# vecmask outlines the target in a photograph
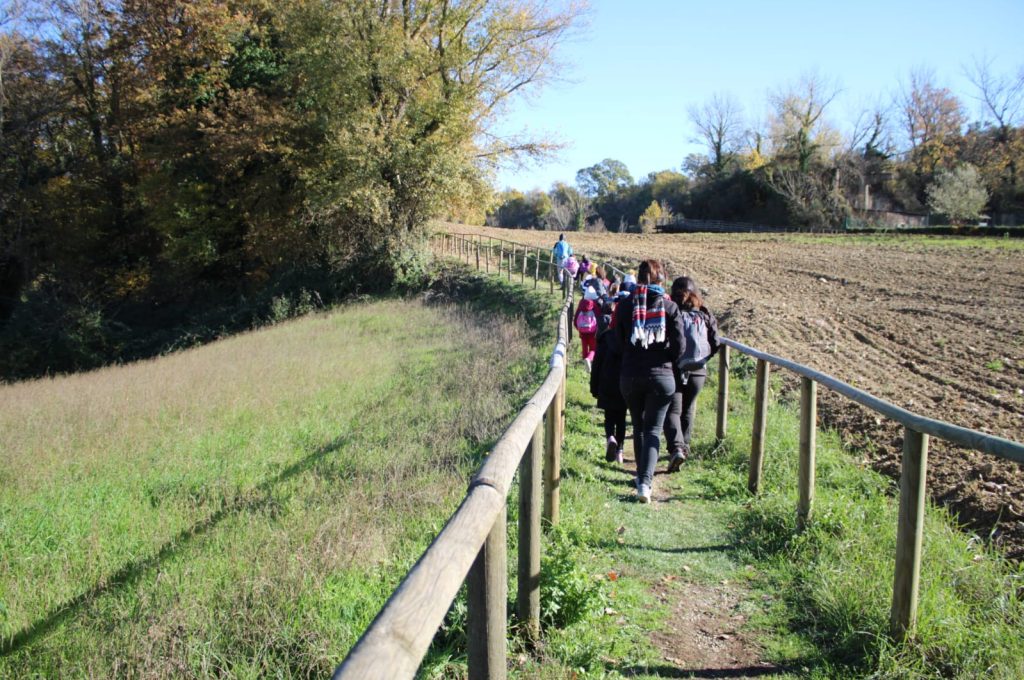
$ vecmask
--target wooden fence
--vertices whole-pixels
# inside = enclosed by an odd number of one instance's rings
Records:
[[[505,431],[470,481],[468,492],[458,509],[400,584],[334,674],[334,678],[348,680],[413,678],[463,581],[467,586],[468,619],[467,624],[469,678],[505,678],[506,669],[507,613],[506,502],[515,474],[519,472],[518,568],[516,614],[528,635],[538,636],[540,627],[540,559],[541,517],[551,526],[559,522],[560,454],[564,437],[565,377],[573,288],[564,286],[565,299],[558,317],[557,338],[544,382]],[[493,254],[499,275],[503,268],[511,279],[514,269],[525,279],[527,264],[533,256],[535,288],[540,283],[541,252],[530,253],[523,245],[521,260],[507,241],[485,247],[481,242],[444,234],[434,240],[435,251],[475,261],[477,268],[488,267]],[[554,292],[555,268],[549,260],[546,274]]]
[[[541,271],[550,283],[550,290],[554,292],[557,280],[557,269],[552,250],[535,246],[531,246],[503,239],[463,233],[444,233],[439,235],[439,252],[456,257],[471,265],[475,263],[477,269],[490,272],[493,265],[499,276],[503,270],[510,281],[517,275],[524,284],[528,274],[534,277],[534,288],[537,288],[541,279]],[[626,273],[605,261],[602,266],[622,282]]]
[[[821,385],[905,426],[901,468],[893,595],[890,616],[890,632],[895,639],[902,640],[915,627],[919,584],[925,502],[928,440],[931,436],[1008,460],[1024,463],[1024,445],[1005,439],[918,415],[811,368],[752,348],[724,337],[719,361],[719,374],[716,436],[720,441],[726,437],[728,409],[729,349],[734,349],[757,360],[754,404],[755,408],[747,488],[756,495],[760,486],[764,449],[770,366],[785,368],[801,376],[800,419],[797,520],[801,529],[810,521],[815,489],[815,451],[817,384]]]
[[[520,475],[517,616],[530,636],[539,634],[540,588],[541,491],[543,495],[543,517],[554,526],[559,518],[560,453],[564,435],[566,357],[574,288],[567,284],[560,289],[565,299],[559,316],[557,339],[545,381],[503,434],[472,479],[462,504],[392,595],[333,676],[339,680],[412,678],[464,580],[468,590],[468,662],[470,679],[506,677],[506,501],[517,468]],[[730,348],[756,359],[755,408],[748,478],[748,490],[755,495],[760,488],[767,420],[770,366],[780,366],[801,376],[797,520],[801,529],[811,521],[815,484],[817,384],[822,385],[904,426],[894,583],[890,621],[891,635],[899,641],[915,628],[925,504],[928,438],[932,436],[1008,460],[1024,463],[1024,444],[917,415],[809,367],[758,350],[724,337],[719,362],[716,437],[722,441],[727,434]],[[436,237],[432,246],[440,254],[458,257],[486,272],[494,262],[496,273],[525,280],[531,262],[535,288],[540,285],[542,268],[553,293],[558,271],[548,250],[476,235],[445,233]]]

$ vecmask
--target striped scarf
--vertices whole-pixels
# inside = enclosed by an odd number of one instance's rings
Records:
[[[633,291],[633,309],[632,320],[633,326],[630,340],[633,345],[646,349],[652,343],[665,341],[666,335],[665,309],[664,302],[664,289],[656,285],[640,285]],[[658,294],[648,308],[648,291]]]

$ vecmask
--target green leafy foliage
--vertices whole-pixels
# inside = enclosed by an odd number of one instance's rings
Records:
[[[47,3],[34,36],[21,33],[26,22],[7,22],[0,30],[3,45],[0,159],[0,347],[22,359],[6,377],[78,368],[120,357],[109,337],[91,358],[39,363],[20,345],[26,336],[6,327],[33,290],[45,284],[66,304],[93,310],[131,333],[140,327],[126,310],[158,309],[166,329],[186,323],[163,312],[260,296],[272,283],[309,272],[364,291],[421,285],[426,276],[423,240],[429,219],[483,205],[490,192],[486,180],[495,162],[544,153],[551,145],[536,139],[506,140],[493,129],[508,99],[544,81],[554,49],[576,22],[581,7],[510,0],[398,3],[364,0],[328,3],[311,0],[221,2],[217,0],[87,0]],[[269,313],[273,319],[288,313],[280,299]]]
[[[932,210],[948,217],[953,224],[962,224],[979,218],[989,199],[989,194],[976,167],[965,163],[952,170],[939,173],[934,183],[928,187],[928,203]]]
[[[564,628],[582,620],[599,609],[603,605],[604,599],[600,585],[584,568],[582,559],[583,551],[568,532],[556,528],[547,534],[541,569],[541,616],[542,626]]]

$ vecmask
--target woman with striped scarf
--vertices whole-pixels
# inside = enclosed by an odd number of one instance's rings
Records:
[[[623,354],[620,378],[620,389],[628,407],[633,427],[634,452],[637,465],[636,494],[640,502],[649,503],[651,499],[654,471],[657,463],[662,429],[675,389],[674,368],[682,357],[683,329],[679,308],[665,293],[663,286],[666,277],[661,263],[656,260],[644,260],[638,268],[637,286],[632,295],[616,307],[614,328]]]

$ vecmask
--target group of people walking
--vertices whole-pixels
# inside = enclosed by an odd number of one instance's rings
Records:
[[[590,389],[605,417],[606,460],[622,463],[627,411],[631,420],[636,465],[636,497],[641,503],[650,503],[661,438],[665,434],[669,473],[677,471],[690,454],[690,445],[697,398],[707,378],[706,363],[720,349],[717,321],[705,305],[698,284],[689,276],[677,277],[666,290],[667,274],[658,259],[641,261],[635,275],[626,275],[621,282],[598,278],[596,267],[589,277],[579,280],[585,294],[574,315],[574,324],[580,336],[584,361],[590,372]],[[561,236],[563,269],[573,252]]]

